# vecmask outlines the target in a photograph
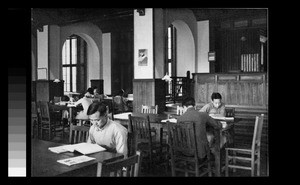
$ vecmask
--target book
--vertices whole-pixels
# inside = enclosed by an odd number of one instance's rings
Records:
[[[226,117],[215,114],[209,114],[209,117],[210,115],[213,119],[225,121],[233,121],[234,119],[234,117]]]
[[[177,123],[177,119],[176,118],[173,118],[169,119],[161,120],[161,122],[167,122],[168,121],[172,123]]]
[[[73,157],[65,159],[59,160],[56,161],[62,164],[68,165],[69,166],[85,162],[90,161],[95,159],[95,158],[83,155],[81,156]]]
[[[77,143],[79,144],[64,145],[56,147],[49,147],[49,150],[55,153],[72,152],[76,151],[85,155],[88,154],[97,153],[95,152],[105,151],[106,149],[97,144],[87,143]]]

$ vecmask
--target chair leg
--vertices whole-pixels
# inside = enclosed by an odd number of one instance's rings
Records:
[[[235,166],[236,162],[236,159],[234,157],[233,159],[233,163]],[[233,151],[233,155],[236,156],[236,151]],[[233,172],[235,173],[236,172],[236,168],[233,168]]]
[[[212,172],[211,163],[209,159],[208,164],[208,173],[209,177],[212,177]]]
[[[175,177],[176,176],[175,171],[175,162],[173,158],[171,158],[171,166],[172,176]]]
[[[257,176],[260,176],[260,152],[258,152],[257,161]]]
[[[228,150],[226,150],[225,159],[225,176],[228,177],[228,165],[229,161],[228,156]]]
[[[254,177],[255,165],[254,157],[253,159],[252,157],[251,164],[251,176]]]

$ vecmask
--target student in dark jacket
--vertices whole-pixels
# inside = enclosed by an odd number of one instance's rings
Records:
[[[185,99],[184,99],[182,104],[183,106],[186,110],[184,114],[179,117],[178,116],[177,122],[186,121],[191,121],[195,122],[196,137],[197,141],[197,146],[199,158],[203,158],[206,156],[208,148],[208,141],[207,137],[206,128],[209,125],[215,129],[221,129],[222,125],[209,116],[206,112],[200,112],[195,109],[195,102],[194,98],[190,97],[189,97]]]

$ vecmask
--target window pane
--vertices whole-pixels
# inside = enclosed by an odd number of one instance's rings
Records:
[[[65,60],[66,64],[70,64],[70,41],[68,38],[65,43],[66,45],[66,53],[65,51],[66,55],[66,62]]]
[[[72,64],[77,64],[77,40],[78,39],[74,38],[72,40],[72,52],[71,50],[72,58]]]
[[[66,50],[66,41],[63,46],[62,53],[62,64],[65,64],[66,62],[66,53],[67,55]]]
[[[169,76],[172,76],[172,65],[170,61],[168,64],[168,72]]]
[[[72,92],[76,92],[77,89],[76,82],[77,68],[76,67],[72,67],[72,84],[73,88],[72,86]]]
[[[66,82],[67,77],[66,74],[66,67],[63,67],[62,71],[63,73],[64,87],[64,91],[67,91]]]

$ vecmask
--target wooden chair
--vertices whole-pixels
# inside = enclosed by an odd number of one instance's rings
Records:
[[[101,163],[98,163],[97,170],[97,177],[137,177],[139,176],[139,172],[141,159],[141,152],[137,150],[136,154],[124,159],[120,159],[115,161],[105,161]]]
[[[260,154],[261,138],[262,130],[263,126],[264,114],[259,115],[261,116],[256,116],[253,136],[252,145],[251,149],[235,148],[225,148],[226,152],[225,169],[225,176],[228,176],[228,172],[229,168],[236,169],[252,170],[251,171],[251,176],[254,176],[255,172],[255,166],[257,166],[257,176],[260,176]],[[237,161],[241,162],[238,164],[235,162]],[[245,164],[245,163],[245,162],[249,164]],[[250,162],[250,167],[249,165]]]
[[[79,126],[73,125],[71,123],[70,127],[69,142],[71,144],[72,144],[84,142],[87,142],[89,134],[89,131],[90,127],[82,125],[83,126]]]
[[[235,117],[235,108],[231,108],[227,107],[225,109],[225,116],[228,117]]]
[[[182,115],[184,112],[184,108],[181,106],[177,106],[176,114],[178,115]]]
[[[173,123],[167,122],[168,129],[171,158],[171,162],[172,176],[176,176],[176,172],[184,172],[185,176],[189,176],[189,173],[193,173],[196,177],[205,175],[207,172],[210,177],[212,173],[210,161],[210,153],[208,149],[206,158],[202,159],[201,160],[198,156],[197,143],[195,129],[195,122],[185,122]],[[205,169],[200,173],[201,168]]]
[[[147,164],[148,169],[153,170],[153,166],[154,164],[163,163],[162,159],[168,152],[168,145],[162,143],[162,133],[161,131],[160,141],[153,141],[153,138],[151,132],[149,115],[145,116],[133,116],[129,114],[129,120],[128,131],[129,133],[133,133],[133,136],[135,140],[132,145],[136,150],[140,150],[143,154],[143,160],[144,164]],[[165,161],[166,163],[169,161]]]
[[[39,129],[38,119],[38,115],[37,106],[35,101],[32,101],[31,104],[31,137],[34,138],[34,137],[38,137]]]
[[[156,114],[158,113],[158,105],[152,106],[146,105],[142,105],[142,108],[141,113]]]
[[[49,108],[49,102],[44,101],[40,101],[39,100],[38,105],[40,112],[40,125],[41,132],[40,130],[41,139],[43,139],[43,131],[47,131],[48,133],[48,140],[51,140],[53,135],[55,135],[57,131],[61,131],[62,133],[62,140],[64,136],[64,124],[62,124],[62,119],[61,115],[57,117],[52,114],[52,117]]]

